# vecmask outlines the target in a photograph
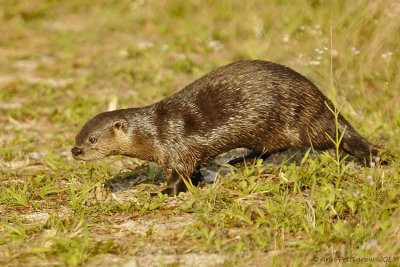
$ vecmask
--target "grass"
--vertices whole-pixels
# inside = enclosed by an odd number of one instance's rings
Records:
[[[400,110],[399,21],[400,5],[395,1],[268,1],[118,1],[0,1],[0,235],[0,266],[82,265],[103,266],[131,264],[176,266],[184,265],[264,266],[268,264],[298,266],[329,263],[344,265],[360,262],[367,264],[398,265],[400,252],[399,204],[400,186]],[[212,69],[238,59],[265,59],[289,66],[310,78],[339,107],[342,114],[368,139],[394,156],[388,166],[363,167],[334,151],[317,154],[310,150],[287,161],[265,164],[260,160],[220,173],[214,183],[201,188],[190,187],[190,191],[175,198],[150,197],[149,193],[161,189],[163,180],[158,166],[137,160],[115,157],[92,163],[74,162],[69,152],[76,134],[86,120],[117,102],[118,108],[148,105],[173,93]],[[131,177],[150,182],[141,184]],[[333,141],[340,141],[339,135]]]

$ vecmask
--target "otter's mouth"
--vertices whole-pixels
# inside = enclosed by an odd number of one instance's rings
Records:
[[[76,160],[86,161],[90,161],[90,159],[86,158],[85,158],[84,154],[78,155],[76,155],[72,154],[72,157]]]
[[[96,160],[101,159],[104,157],[86,157],[83,155],[77,155],[79,156],[72,155],[75,160],[85,161],[87,162]]]
[[[92,161],[101,159],[105,157],[104,155],[97,153],[92,153],[93,152],[91,150],[87,151],[85,151],[81,148],[76,146],[71,149],[72,156],[75,160],[88,161]],[[90,152],[92,152],[91,153],[87,153]]]
[[[88,159],[81,156],[74,156],[73,154],[73,158],[76,160],[87,161],[91,161],[91,159]]]

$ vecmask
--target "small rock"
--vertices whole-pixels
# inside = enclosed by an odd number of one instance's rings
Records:
[[[42,157],[41,156],[39,152],[32,152],[28,154],[28,156],[29,160],[38,160]]]
[[[365,250],[369,250],[376,247],[378,244],[377,240],[375,239],[371,239],[373,240],[370,240],[362,244],[361,248]]]
[[[50,217],[50,215],[48,213],[44,212],[33,212],[35,213],[27,214],[25,217],[26,220],[31,223],[40,223],[45,224]]]

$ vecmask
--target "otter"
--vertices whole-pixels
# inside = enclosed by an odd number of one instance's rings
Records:
[[[199,167],[220,154],[236,148],[246,148],[251,150],[251,156],[267,155],[292,148],[312,147],[319,150],[334,148],[331,138],[335,138],[336,128],[333,104],[311,81],[295,71],[283,65],[261,60],[248,60],[237,62],[215,69],[174,94],[154,104],[138,108],[130,108],[100,113],[87,122],[76,137],[72,152],[74,159],[87,161],[96,160],[113,155],[122,155],[155,162],[162,166],[167,180],[167,186],[162,192],[172,196],[187,189],[182,178],[191,179],[196,183],[199,179]],[[355,130],[346,119],[339,114],[337,121],[339,133],[344,135],[339,148],[364,162],[370,162],[378,155],[379,149],[372,145]]]

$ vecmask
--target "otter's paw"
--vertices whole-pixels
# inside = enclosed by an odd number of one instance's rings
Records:
[[[174,196],[179,194],[179,193],[175,188],[171,187],[168,187],[164,189],[160,192],[162,194],[167,194],[169,196]],[[154,193],[150,193],[151,196],[154,197],[159,195],[160,194],[155,192]]]

